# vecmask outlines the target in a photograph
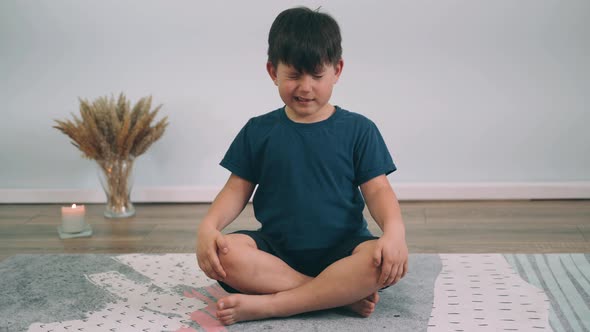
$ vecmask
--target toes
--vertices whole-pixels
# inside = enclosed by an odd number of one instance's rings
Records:
[[[366,318],[367,317],[368,317],[373,313],[375,309],[375,305],[373,304],[371,304],[371,305],[364,308],[361,315]]]
[[[379,294],[376,291],[365,299],[373,303],[378,303],[380,298]]]
[[[368,308],[366,309],[374,310],[375,306],[376,306],[375,302],[370,301],[365,299],[362,303],[363,308]]]
[[[374,312],[376,307],[376,303],[369,300],[369,297],[366,298],[355,303],[349,306],[348,307],[348,308],[362,317],[368,317]],[[378,298],[374,298],[374,300],[378,300]]]
[[[222,323],[221,324],[228,326],[226,325],[231,325],[236,323],[235,319],[234,319],[230,317],[222,319],[220,319],[218,320]]]
[[[217,305],[217,309],[220,310],[231,308],[235,307],[237,303],[237,297],[233,296],[228,296],[218,300]]]
[[[358,313],[361,317],[365,318],[369,317],[372,312],[372,311],[365,308],[364,309],[358,312]]]
[[[222,319],[230,317],[233,317],[234,313],[234,310],[230,309],[225,309],[227,310],[223,310],[217,311],[216,315],[218,319]]]
[[[236,309],[238,308],[239,297],[235,295],[231,295],[220,299],[217,303],[217,310],[216,315],[219,321],[224,325],[231,325],[236,323],[237,321],[236,317],[237,313]]]
[[[218,311],[216,314],[218,320],[224,325],[230,325],[236,323],[234,313],[235,315],[235,313],[233,309],[225,309],[227,310]]]

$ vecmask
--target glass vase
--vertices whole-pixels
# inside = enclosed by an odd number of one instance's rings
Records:
[[[133,158],[127,159],[97,160],[98,166],[98,174],[102,187],[105,192],[107,200],[104,216],[108,218],[126,218],[135,215],[135,209],[130,199],[130,196],[133,183]]]

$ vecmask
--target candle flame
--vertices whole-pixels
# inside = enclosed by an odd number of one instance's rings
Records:
[[[76,208],[76,204],[72,204],[72,208]]]

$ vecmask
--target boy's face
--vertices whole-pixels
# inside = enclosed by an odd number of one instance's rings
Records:
[[[333,107],[329,103],[334,84],[337,82],[342,70],[343,62],[341,59],[337,65],[327,64],[323,65],[316,73],[304,73],[298,71],[292,66],[280,62],[276,68],[271,63],[267,63],[267,69],[269,74],[274,82],[278,87],[280,96],[286,106],[288,116],[293,120],[297,122],[309,123],[323,120],[329,117],[333,111]]]

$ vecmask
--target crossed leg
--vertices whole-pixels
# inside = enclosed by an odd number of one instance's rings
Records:
[[[246,294],[232,294],[219,300],[217,306],[217,317],[226,326],[240,321],[289,316],[305,312],[345,306],[365,317],[372,313],[378,300],[377,290],[381,287],[378,282],[380,270],[373,264],[372,255],[376,240],[367,241],[358,245],[350,256],[335,262],[314,278],[299,273],[278,258],[265,252],[258,250],[253,239],[244,234],[233,234],[226,236],[229,249],[228,254],[220,254],[221,263],[227,273],[227,277],[222,281]]]

